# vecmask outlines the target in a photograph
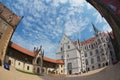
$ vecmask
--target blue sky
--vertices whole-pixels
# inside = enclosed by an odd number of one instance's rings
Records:
[[[1,2],[18,15],[20,16],[24,16],[23,20],[21,21],[16,30],[12,38],[12,41],[21,46],[29,50],[33,51],[33,48],[42,45],[45,52],[45,56],[56,59],[56,52],[57,48],[62,36],[64,33],[72,39],[73,41],[78,39],[79,37],[80,41],[82,41],[94,36],[94,32],[91,23],[93,23],[101,32],[111,31],[111,29],[109,25],[104,18],[102,18],[100,14],[88,3],[84,0],[0,0],[0,2]]]

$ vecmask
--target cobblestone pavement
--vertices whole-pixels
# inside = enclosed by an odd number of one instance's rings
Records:
[[[41,77],[45,80],[120,80],[120,63],[119,63],[115,65],[112,65],[97,73],[85,76],[78,76],[80,75],[73,77],[55,77],[47,76],[43,76]]]

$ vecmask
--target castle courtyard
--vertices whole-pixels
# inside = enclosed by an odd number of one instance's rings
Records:
[[[56,76],[58,77],[54,76],[48,76],[50,75],[41,76],[33,75],[24,73],[17,71],[16,71],[12,66],[10,70],[7,70],[2,67],[0,67],[0,76],[1,80],[120,80],[120,75],[119,77],[120,73],[120,62],[114,65],[109,66],[105,68],[100,69],[89,72],[82,75],[72,75],[67,77],[63,76]]]

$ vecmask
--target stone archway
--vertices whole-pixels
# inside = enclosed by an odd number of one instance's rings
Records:
[[[36,57],[35,64],[34,68],[35,66],[35,73],[42,73],[42,59],[39,55],[39,57]]]

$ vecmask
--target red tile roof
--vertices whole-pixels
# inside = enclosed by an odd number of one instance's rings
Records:
[[[74,41],[73,44],[76,45],[77,45],[77,41]]]
[[[43,57],[43,60],[54,63],[58,63],[63,64],[63,61],[61,60],[55,60],[47,57]]]
[[[22,53],[30,56],[35,57],[35,53],[28,50],[12,42],[11,43],[10,41],[9,46],[16,50],[21,52]],[[63,61],[61,60],[57,60],[49,58],[44,56],[43,59],[43,60],[53,63],[59,64],[63,64]]]
[[[12,42],[10,42],[9,46],[15,49],[16,50],[28,55],[34,57],[36,55],[34,53],[18,45]]]
[[[94,42],[96,38],[95,37],[91,37],[93,38],[90,38],[84,41],[80,42],[82,44],[80,45],[88,44],[92,44],[92,42]],[[102,35],[104,36],[108,33],[103,32],[102,31]],[[76,45],[77,45],[77,41],[74,41],[73,44]],[[111,31],[110,34],[111,35],[113,35]]]
[[[88,44],[94,42],[96,38],[94,37],[92,38],[91,38],[87,40],[81,42],[81,45]]]

